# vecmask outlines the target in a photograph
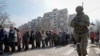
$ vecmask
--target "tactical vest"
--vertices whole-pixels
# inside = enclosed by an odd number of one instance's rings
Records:
[[[83,34],[88,32],[89,31],[87,26],[78,26],[77,24],[79,24],[79,22],[83,22],[85,19],[84,20],[85,15],[79,15],[81,16],[77,16],[73,19],[75,19],[74,23],[75,21],[77,23],[76,26],[74,28],[74,32],[77,34]]]

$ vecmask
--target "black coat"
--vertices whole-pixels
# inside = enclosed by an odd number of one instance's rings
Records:
[[[36,40],[36,42],[40,42],[42,39],[41,33],[40,32],[36,32],[35,36]]]
[[[15,41],[15,30],[10,30],[9,35],[8,42],[10,43],[14,43]]]
[[[29,42],[30,44],[34,43],[35,38],[35,34],[33,33],[31,33]]]
[[[0,41],[4,41],[5,37],[5,33],[3,29],[1,29],[0,32]]]
[[[25,32],[23,35],[23,41],[29,41],[30,38],[29,33],[30,32]]]

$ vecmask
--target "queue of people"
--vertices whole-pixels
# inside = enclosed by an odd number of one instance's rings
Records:
[[[30,31],[27,29],[26,28],[22,34],[21,31],[18,29],[14,27],[10,27],[10,28],[9,32],[5,31],[3,27],[1,25],[0,28],[0,54],[2,54],[6,52],[8,52],[12,53],[17,51],[20,52],[18,51],[23,51],[24,50],[25,51],[29,49],[29,47],[30,43],[32,47],[31,48],[31,49],[40,48],[53,47],[53,46],[64,45],[68,44],[70,38],[69,34],[64,33],[66,32],[60,32],[58,35],[56,32],[50,31],[42,31],[44,30],[35,32],[34,31]],[[16,48],[17,46],[17,50]]]

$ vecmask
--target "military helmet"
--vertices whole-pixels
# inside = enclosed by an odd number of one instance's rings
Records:
[[[83,10],[83,6],[78,6],[77,5],[76,10]]]

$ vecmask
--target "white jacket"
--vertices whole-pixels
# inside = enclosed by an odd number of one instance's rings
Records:
[[[48,37],[47,36],[44,32],[44,34],[42,34],[42,40],[44,40]]]

